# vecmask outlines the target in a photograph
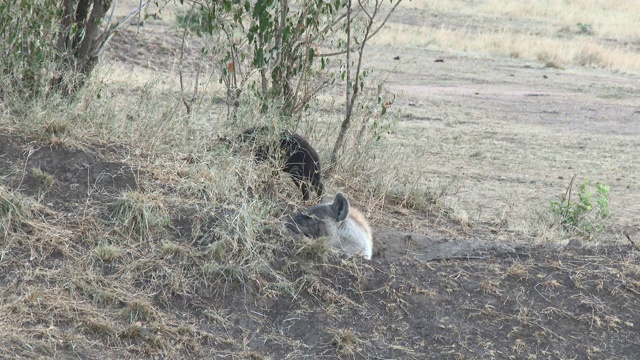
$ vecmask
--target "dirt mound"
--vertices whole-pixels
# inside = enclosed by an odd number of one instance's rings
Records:
[[[317,280],[293,296],[271,298],[247,287],[228,289],[226,294],[213,296],[206,301],[225,313],[229,324],[236,325],[225,330],[233,339],[245,338],[244,344],[255,358],[358,358],[432,359],[559,358],[607,358],[634,359],[640,348],[640,330],[637,326],[635,313],[640,309],[640,277],[632,269],[637,267],[638,255],[625,246],[594,249],[559,250],[548,247],[523,249],[507,254],[497,254],[487,250],[482,259],[427,262],[410,257],[397,261],[376,258],[362,267],[358,277],[346,270],[344,264],[337,263],[309,267],[321,273]],[[178,308],[186,313],[197,314],[197,306],[186,305]],[[209,323],[204,323],[208,331],[217,332],[222,330]]]
[[[0,174],[6,176],[10,185],[26,194],[37,198],[42,196],[44,201],[56,210],[69,210],[92,199],[98,202],[108,202],[125,190],[138,188],[134,167],[121,162],[105,160],[109,150],[96,148],[82,150],[31,141],[18,137],[0,136]]]
[[[480,259],[494,255],[515,253],[517,248],[523,248],[521,243],[503,241],[499,242],[474,238],[432,237],[416,233],[410,233],[388,228],[378,228],[375,232],[375,255],[388,261],[393,261],[407,257],[423,261],[463,259]]]
[[[19,137],[1,136],[0,141],[0,170],[6,187],[36,199],[52,213],[41,226],[35,218],[23,220],[22,233],[0,232],[0,329],[5,329],[2,352],[24,358],[43,357],[162,357],[183,358],[223,356],[258,359],[343,358],[450,359],[475,358],[603,358],[634,359],[640,351],[640,327],[636,324],[640,306],[640,255],[629,246],[585,247],[534,247],[513,242],[495,242],[483,239],[426,235],[376,227],[374,260],[328,258],[327,262],[300,255],[300,244],[292,239],[275,239],[286,246],[273,250],[273,243],[253,243],[275,254],[270,264],[255,263],[256,274],[247,273],[216,249],[215,229],[223,218],[240,214],[234,209],[220,209],[211,204],[184,203],[167,209],[166,223],[157,226],[159,230],[145,238],[132,237],[103,215],[106,205],[125,190],[138,188],[136,173],[144,173],[106,149],[91,147],[84,150],[29,141]],[[55,181],[49,183],[32,168],[51,175]],[[84,224],[81,219],[98,217]],[[172,185],[162,184],[165,191]]]

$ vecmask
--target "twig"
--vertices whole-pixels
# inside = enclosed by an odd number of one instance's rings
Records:
[[[640,250],[640,245],[638,245],[638,243],[631,239],[631,237],[626,229],[622,231],[624,232],[623,233],[630,243],[638,250]]]
[[[364,46],[364,43],[370,39],[378,33],[386,23],[397,7],[403,0],[399,0],[391,9],[387,14],[385,18],[379,26],[369,35],[363,40],[363,42],[349,49],[337,52],[322,54],[321,53],[320,57],[327,57],[345,54],[348,51],[355,51]]]
[[[192,20],[193,16],[193,11],[195,7],[195,2],[193,2],[188,17],[188,22],[184,29],[182,39],[180,50],[179,69],[179,78],[183,104],[184,104],[186,108],[187,114],[191,114],[191,107],[190,103],[195,99],[195,92],[193,98],[188,102],[184,94],[185,93],[183,79],[183,63],[185,43],[186,39],[186,35]],[[196,83],[196,87],[195,91],[197,92],[197,80]]]
[[[451,260],[482,260],[487,259],[490,257],[488,256],[470,256],[460,255],[462,256],[457,256],[437,257],[426,260],[426,262],[433,262]]]
[[[564,214],[563,214],[565,218],[568,216],[568,213],[570,205],[570,201],[573,185],[575,179],[577,175],[578,174],[574,174],[567,189],[565,193],[565,197],[567,204],[567,206]]]
[[[137,15],[145,8],[146,8],[149,2],[142,2],[140,6],[134,9],[123,19],[117,22],[113,28],[109,30],[105,30],[96,40],[96,42],[101,44],[95,48],[92,55],[97,57],[106,46],[110,40],[119,30],[123,25],[127,24],[131,21],[133,17]],[[158,0],[150,0],[154,3],[158,3]],[[111,17],[108,21],[110,22]]]

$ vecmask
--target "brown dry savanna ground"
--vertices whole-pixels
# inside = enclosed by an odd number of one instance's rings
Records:
[[[291,238],[281,227],[280,217],[304,205],[286,175],[273,179],[267,164],[255,164],[250,156],[218,147],[216,139],[270,119],[259,118],[247,105],[237,123],[227,121],[224,89],[204,60],[198,99],[189,117],[180,100],[178,69],[182,35],[174,16],[187,10],[172,4],[140,26],[131,26],[114,38],[89,86],[73,104],[51,101],[17,114],[3,110],[0,126],[0,355],[7,358],[108,358],[353,359],[636,359],[640,351],[640,201],[640,38],[637,32],[640,8],[636,1],[414,1],[403,3],[387,25],[371,42],[365,60],[385,98],[396,97],[382,125],[361,118],[355,125],[383,132],[382,141],[369,143],[360,158],[345,152],[341,169],[326,180],[329,194],[342,191],[367,214],[374,229],[374,260],[336,258],[320,242]],[[574,174],[578,184],[589,178],[609,185],[611,217],[602,221],[603,231],[588,236],[559,225],[549,204],[566,190]],[[326,163],[345,105],[337,86],[320,95],[295,129],[312,141]],[[186,85],[192,84],[200,47],[212,45],[193,35],[185,52]],[[116,15],[125,16],[138,2],[119,2]],[[374,84],[364,95],[376,95]]]

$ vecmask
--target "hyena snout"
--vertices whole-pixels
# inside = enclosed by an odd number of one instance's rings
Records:
[[[310,215],[305,212],[303,212],[288,219],[285,223],[286,228],[293,232],[293,233],[303,235],[310,238],[317,238],[331,236],[337,233],[338,222],[332,218],[322,219],[315,215]]]
[[[344,194],[338,193],[332,203],[315,205],[289,219],[284,225],[293,232],[313,238],[327,237],[329,245],[341,251],[349,257],[356,255],[360,255],[368,260],[372,257],[372,237],[371,230],[363,215],[356,208],[351,208]]]

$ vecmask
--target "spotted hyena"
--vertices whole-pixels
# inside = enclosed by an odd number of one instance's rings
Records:
[[[303,200],[309,200],[310,191],[309,186],[313,187],[319,199],[322,196],[324,188],[322,181],[320,161],[319,155],[309,142],[301,136],[286,130],[278,134],[279,140],[275,149],[274,146],[269,146],[259,139],[259,137],[268,135],[268,127],[249,128],[237,137],[239,141],[255,145],[254,151],[257,159],[263,161],[274,158],[282,160],[282,170],[290,175],[296,185],[302,192]]]
[[[368,260],[372,258],[372,232],[370,226],[361,212],[350,206],[348,200],[342,193],[337,193],[334,198],[332,203],[314,205],[306,210],[292,217],[285,223],[286,227],[295,233],[302,234],[312,238],[327,237],[330,246],[343,252],[348,256],[359,255]]]

